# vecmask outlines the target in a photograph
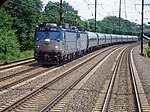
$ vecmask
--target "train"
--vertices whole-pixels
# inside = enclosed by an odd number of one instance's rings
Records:
[[[86,31],[80,28],[75,27],[63,26],[56,23],[47,22],[43,22],[43,23],[36,26],[34,37],[34,57],[37,62],[38,60],[38,63],[47,64],[58,64],[67,60],[71,60],[75,58],[83,55],[94,50],[99,48],[103,46],[107,46],[109,45],[121,43],[134,42],[138,41],[138,37],[137,36],[127,35],[122,35],[108,34],[92,32]]]

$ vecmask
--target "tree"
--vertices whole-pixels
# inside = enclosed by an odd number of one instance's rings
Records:
[[[12,30],[8,30],[5,28],[1,29],[0,30],[0,54],[4,54],[5,55],[9,53],[9,54],[14,55],[15,55],[15,53],[20,51],[19,48],[20,47],[16,37],[15,34],[16,33]]]
[[[3,10],[5,9],[1,9],[0,12],[0,21],[1,19],[0,28],[1,26],[0,33],[0,57],[1,57],[0,59],[8,57],[5,55],[12,55],[12,56],[16,55],[16,53],[20,51],[20,49],[19,51],[20,46],[18,42],[16,37],[14,29],[13,31],[11,27],[12,26],[13,20],[9,14],[5,11]]]
[[[80,20],[80,17],[78,15],[78,11],[73,8],[70,4],[64,1],[63,2],[63,9],[62,9],[64,17],[64,23],[68,23],[72,25],[76,25],[79,23],[76,21]],[[60,8],[59,10],[60,6],[59,8],[59,2],[53,2],[49,1],[47,5],[45,7],[44,13],[48,15],[50,17],[46,19],[48,20],[47,21],[59,22],[60,14],[59,16],[60,12]]]
[[[90,26],[88,27],[90,27],[90,31],[94,32],[95,30],[94,26],[95,28],[94,24],[95,26],[95,20],[93,19],[89,19],[88,21]]]
[[[35,28],[37,24],[41,23],[42,19],[42,16],[40,11],[42,10],[42,2],[39,0],[8,0],[3,6],[6,11],[10,14],[13,19],[13,23],[12,28],[13,29],[17,31],[15,32],[20,45],[22,45],[21,46],[20,50],[23,51],[31,49],[33,49],[33,41],[34,43],[33,37],[33,33]]]
[[[99,24],[102,29],[102,32],[105,33],[119,34],[119,18],[115,16],[107,16],[109,17],[105,17],[100,23],[101,24]],[[121,34],[132,35],[138,35],[138,28],[136,23],[131,22],[127,20],[125,20],[121,18],[121,27],[120,25],[121,29]]]

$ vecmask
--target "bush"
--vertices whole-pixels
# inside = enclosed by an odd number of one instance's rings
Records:
[[[150,47],[146,47],[148,48],[145,48],[146,55],[150,58]]]
[[[0,55],[0,63],[8,62],[11,61],[25,58],[32,57],[34,53],[34,51],[32,50],[27,50],[29,51],[19,52],[15,52],[15,55],[13,55],[9,53],[6,54],[2,53]]]
[[[16,60],[18,58],[16,56],[9,53],[7,54],[0,54],[0,63],[8,62],[9,61]]]
[[[29,50],[25,51],[20,54],[20,58],[25,58],[33,56],[34,52],[33,50]]]

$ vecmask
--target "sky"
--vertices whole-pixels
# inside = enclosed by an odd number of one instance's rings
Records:
[[[141,24],[141,17],[142,5],[142,0],[121,0],[121,17],[124,19],[126,19],[132,22],[137,22],[135,23]],[[95,8],[94,3],[95,5],[95,0],[62,0],[67,2],[76,10],[78,10],[78,15],[81,16],[81,19],[84,20],[90,19],[95,17]],[[97,20],[101,20],[105,17],[110,16],[115,16],[119,17],[119,4],[120,0],[97,0]],[[150,0],[143,0],[145,1],[144,3],[149,5],[144,5],[144,22],[146,25],[149,21],[150,23]],[[48,1],[56,2],[60,2],[60,0],[42,0],[44,5],[48,3]]]

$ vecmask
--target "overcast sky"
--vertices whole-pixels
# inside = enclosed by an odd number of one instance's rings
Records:
[[[123,18],[139,24],[141,24],[141,6],[142,0],[121,0],[121,16]],[[97,0],[97,20],[102,20],[104,17],[109,16],[119,16],[119,2],[120,0]],[[69,2],[70,5],[74,7],[74,9],[78,10],[79,14],[79,17],[80,15],[82,19],[87,19],[94,18],[95,12],[95,5],[94,7],[95,0],[62,0],[68,2]],[[150,22],[150,5],[145,5],[144,18],[144,23]],[[44,5],[48,3],[48,1],[57,2],[55,1],[60,2],[60,0],[42,0]],[[145,0],[145,4],[150,4],[150,0]]]

